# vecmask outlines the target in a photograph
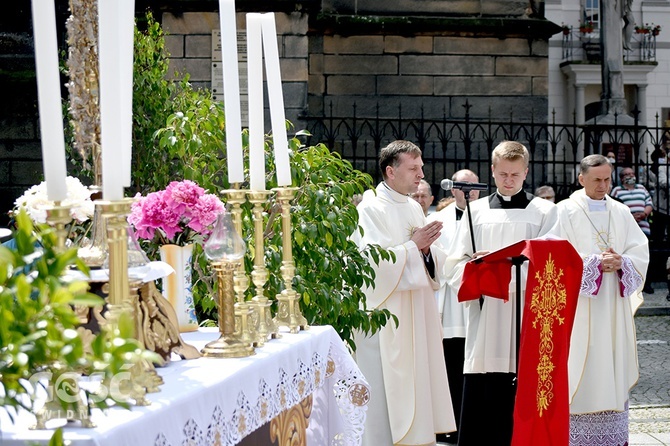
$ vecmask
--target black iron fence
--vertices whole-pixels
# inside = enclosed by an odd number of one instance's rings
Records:
[[[639,182],[649,189],[652,195],[656,212],[668,213],[670,195],[668,191],[668,169],[660,169],[667,177],[659,179],[659,166],[666,160],[665,152],[670,149],[670,131],[668,122],[661,125],[658,116],[653,126],[642,126],[637,119],[638,111],[633,125],[619,125],[616,119],[613,125],[597,125],[593,123],[583,125],[556,123],[553,115],[548,122],[516,122],[512,116],[506,121],[495,121],[491,119],[472,119],[467,111],[462,119],[406,119],[399,108],[397,118],[357,117],[355,106],[352,115],[347,117],[331,116],[308,118],[309,144],[322,142],[351,162],[355,168],[369,174],[377,181],[381,180],[377,159],[379,149],[395,139],[407,139],[422,147],[425,179],[431,184],[436,200],[446,195],[439,187],[440,180],[450,177],[457,170],[467,168],[477,173],[481,181],[494,186],[490,168],[490,155],[497,144],[505,139],[522,142],[529,150],[531,159],[525,189],[531,192],[540,185],[551,185],[556,192],[557,200],[565,198],[578,187],[579,161],[587,154],[613,152],[617,158],[616,167],[630,166],[634,168]],[[664,248],[667,243],[664,224],[655,233]]]

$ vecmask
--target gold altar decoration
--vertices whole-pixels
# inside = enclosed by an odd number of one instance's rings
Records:
[[[73,131],[73,146],[80,154],[84,168],[92,167],[94,176],[93,185],[89,187],[93,192],[92,196],[97,199],[101,198],[102,173],[100,137],[100,115],[98,82],[99,78],[97,49],[98,43],[98,9],[96,0],[69,0],[69,7],[71,14],[66,23],[68,50],[67,66],[69,79],[68,83],[70,123]],[[89,243],[80,247],[78,255],[89,267],[102,267],[107,255],[106,232],[100,206],[96,204],[91,226],[91,234]]]
[[[253,272],[251,274],[255,289],[255,295],[252,300],[256,306],[258,317],[257,335],[256,340],[258,346],[263,346],[268,337],[277,338],[280,336],[277,331],[277,328],[272,318],[271,307],[271,303],[268,298],[264,295],[264,287],[269,277],[269,273],[265,265],[264,246],[263,213],[263,205],[267,202],[271,191],[248,191],[249,200],[253,205],[252,213],[253,213],[255,249]]]
[[[254,307],[245,300],[245,294],[249,287],[249,283],[243,259],[234,273],[233,280],[233,287],[236,297],[236,301],[234,305],[236,335],[242,342],[251,344],[255,343],[257,335],[256,330],[257,321],[258,317]],[[221,191],[230,205],[229,211],[232,215],[233,225],[239,237],[243,239],[242,224],[242,210],[241,205],[246,201],[246,192],[236,188]]]
[[[244,357],[256,354],[252,343],[240,340],[241,336],[235,336],[235,318],[234,307],[235,303],[234,288],[234,272],[238,270],[246,251],[245,243],[234,228],[229,213],[224,213],[219,215],[212,233],[204,246],[204,251],[207,258],[216,272],[217,280],[217,293],[218,317],[220,336],[217,340],[208,343],[202,350],[203,355],[209,357],[229,358],[234,357]]]
[[[56,245],[56,249],[62,252],[66,247],[67,232],[66,225],[72,221],[72,218],[70,214],[70,206],[62,206],[58,201],[55,204],[47,209],[47,215],[46,220],[48,224],[54,228],[57,241]]]
[[[132,315],[135,320],[137,315],[132,311],[133,307],[130,296],[130,286],[128,272],[128,242],[127,217],[130,211],[132,200],[127,198],[117,201],[101,201],[102,216],[106,223],[108,239],[109,265],[109,290],[106,319],[108,324],[116,325],[121,314],[127,312]],[[151,403],[144,398],[148,390],[157,391],[158,385],[162,384],[162,379],[158,376],[152,363],[143,359],[135,364],[130,372],[131,379],[124,383],[124,391],[135,401],[135,405],[147,405]]]
[[[307,442],[306,432],[311,414],[313,405],[312,395],[309,395],[298,404],[282,412],[270,421],[270,439],[272,443],[281,446],[306,446]]]
[[[274,319],[276,326],[284,326],[288,327],[291,333],[296,333],[300,330],[308,330],[309,326],[300,309],[299,304],[300,295],[292,288],[292,281],[295,275],[295,266],[292,253],[291,218],[290,214],[291,200],[293,199],[298,188],[286,187],[288,188],[276,188],[272,190],[276,192],[277,200],[281,206],[282,230],[282,265],[280,269],[285,288],[276,297],[278,304],[277,314]]]

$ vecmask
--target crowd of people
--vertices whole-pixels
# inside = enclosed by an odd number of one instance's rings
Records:
[[[376,271],[375,285],[365,289],[367,308],[388,308],[399,319],[372,335],[356,334],[356,360],[371,387],[363,444],[378,445],[431,445],[437,442],[467,446],[509,446],[523,424],[518,422],[519,355],[529,355],[526,341],[520,345],[520,327],[530,322],[519,311],[528,309],[527,296],[538,291],[531,283],[528,262],[502,266],[501,272],[488,277],[477,299],[459,302],[459,294],[472,265],[479,264],[500,250],[527,240],[563,240],[583,260],[583,267],[562,270],[557,252],[546,270],[563,300],[553,299],[561,321],[571,328],[567,341],[551,337],[551,328],[542,327],[551,347],[565,348],[565,389],[558,384],[539,400],[565,408],[552,428],[565,430],[557,438],[569,438],[569,445],[628,445],[628,394],[639,377],[633,315],[641,301],[649,259],[648,218],[653,209],[648,192],[637,183],[632,169],[623,166],[618,173],[604,155],[589,155],[580,161],[579,190],[560,201],[550,186],[539,187],[533,194],[524,190],[530,155],[524,144],[503,140],[492,152],[491,172],[494,184],[489,195],[479,198],[478,176],[467,168],[454,173],[451,200],[440,200],[433,213],[429,213],[434,197],[429,184],[425,182],[420,148],[409,141],[394,141],[380,151],[379,164],[383,179],[374,191],[366,191],[357,207],[361,231],[353,236],[359,245],[376,244],[394,253],[394,260],[372,263]],[[507,299],[488,291],[499,287]],[[612,188],[615,173],[622,185]],[[516,267],[517,277],[510,273]]]

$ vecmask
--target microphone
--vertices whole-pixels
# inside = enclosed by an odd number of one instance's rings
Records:
[[[449,179],[443,179],[440,184],[441,188],[448,191],[453,189],[466,190],[488,190],[489,186],[483,183],[463,182],[456,182]]]

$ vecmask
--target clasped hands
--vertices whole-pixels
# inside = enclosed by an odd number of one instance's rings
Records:
[[[427,255],[430,251],[430,247],[435,240],[440,236],[443,225],[442,221],[433,221],[420,228],[416,228],[412,234],[411,239],[423,253]]]
[[[603,272],[613,272],[621,269],[622,263],[622,259],[620,254],[616,253],[611,247],[601,253],[601,267]]]

